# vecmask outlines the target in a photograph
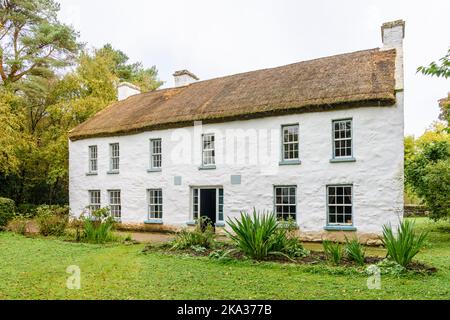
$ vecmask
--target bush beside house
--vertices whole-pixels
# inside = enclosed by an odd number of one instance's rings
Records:
[[[6,198],[1,198],[0,196],[0,229],[5,228],[10,220],[14,217],[15,207],[15,203],[12,199]]]

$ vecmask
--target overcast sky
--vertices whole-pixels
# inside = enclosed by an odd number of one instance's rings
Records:
[[[380,27],[383,22],[400,19],[406,20],[406,32],[404,48],[405,60],[405,133],[419,135],[437,118],[439,112],[437,100],[446,96],[450,89],[450,80],[433,78],[416,74],[417,67],[438,59],[443,56],[450,45],[450,1],[424,1],[378,0],[374,1],[344,0],[285,1],[279,0],[192,0],[188,1],[178,0],[58,0],[61,4],[61,20],[74,26],[80,33],[80,40],[90,47],[99,47],[106,43],[125,52],[132,61],[141,61],[148,67],[156,64],[161,80],[165,81],[165,87],[173,86],[172,72],[186,68],[203,80],[231,74],[286,64],[336,54],[378,47],[382,46]]]

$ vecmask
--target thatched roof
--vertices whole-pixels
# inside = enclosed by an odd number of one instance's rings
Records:
[[[282,114],[321,111],[339,108],[346,108],[366,106],[383,106],[395,104],[395,50],[382,51],[378,49],[367,50],[317,59],[274,68],[260,70],[196,82],[186,86],[159,90],[132,96],[122,101],[114,103],[71,131],[69,136],[71,140],[75,140],[98,136],[108,136],[130,134],[144,131],[193,125],[193,121],[202,121],[208,123],[248,119]]]

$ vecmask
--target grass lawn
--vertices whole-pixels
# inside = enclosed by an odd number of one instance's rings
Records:
[[[369,290],[366,285],[367,277],[349,268],[267,263],[257,263],[249,261],[223,262],[202,258],[178,255],[171,255],[154,252],[142,254],[143,245],[94,245],[65,242],[57,239],[29,238],[10,233],[0,233],[0,299],[450,299],[450,224],[442,222],[437,224],[424,218],[417,218],[417,228],[430,231],[427,248],[417,256],[418,260],[432,265],[438,268],[438,272],[432,275],[409,274],[401,277],[389,276],[381,276],[381,290]],[[67,273],[66,268],[71,265],[78,265],[81,270],[81,290],[70,290],[66,288]]]

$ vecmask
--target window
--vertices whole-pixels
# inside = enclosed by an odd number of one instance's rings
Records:
[[[90,190],[89,193],[89,207],[88,205],[89,212],[90,214],[95,211],[101,208],[101,195],[100,190]]]
[[[153,169],[160,169],[162,165],[162,148],[161,139],[151,139],[150,142],[150,168]]]
[[[338,185],[336,186],[327,186],[327,197],[328,225],[352,225],[352,185]]]
[[[299,160],[299,125],[287,125],[282,127],[282,160],[285,161]]]
[[[193,191],[193,219],[196,220],[198,219],[199,215],[199,195],[200,191],[198,188],[194,188]]]
[[[112,143],[114,144],[110,144],[110,171],[119,171],[119,164],[120,156],[119,143]]]
[[[108,191],[109,197],[109,203],[111,215],[112,218],[119,219],[121,218],[121,191],[119,190],[110,190]]]
[[[214,166],[215,164],[215,138],[214,134],[203,134],[202,137],[202,165],[205,166]]]
[[[163,208],[162,203],[163,203],[162,194],[162,189],[152,189],[148,190],[148,209],[149,219],[162,219]]]
[[[97,154],[98,156],[97,150],[97,146],[95,145],[93,146],[89,146],[89,172],[92,173],[96,173],[98,168],[97,165]]]
[[[333,121],[333,158],[352,158],[352,119],[347,120],[341,120]]]
[[[223,213],[223,205],[224,207],[223,199],[224,201],[223,189],[221,188],[219,189],[218,190],[218,221],[222,221],[224,220]]]
[[[275,211],[278,219],[282,220],[286,220],[289,218],[296,219],[296,186],[276,186],[275,189]]]

